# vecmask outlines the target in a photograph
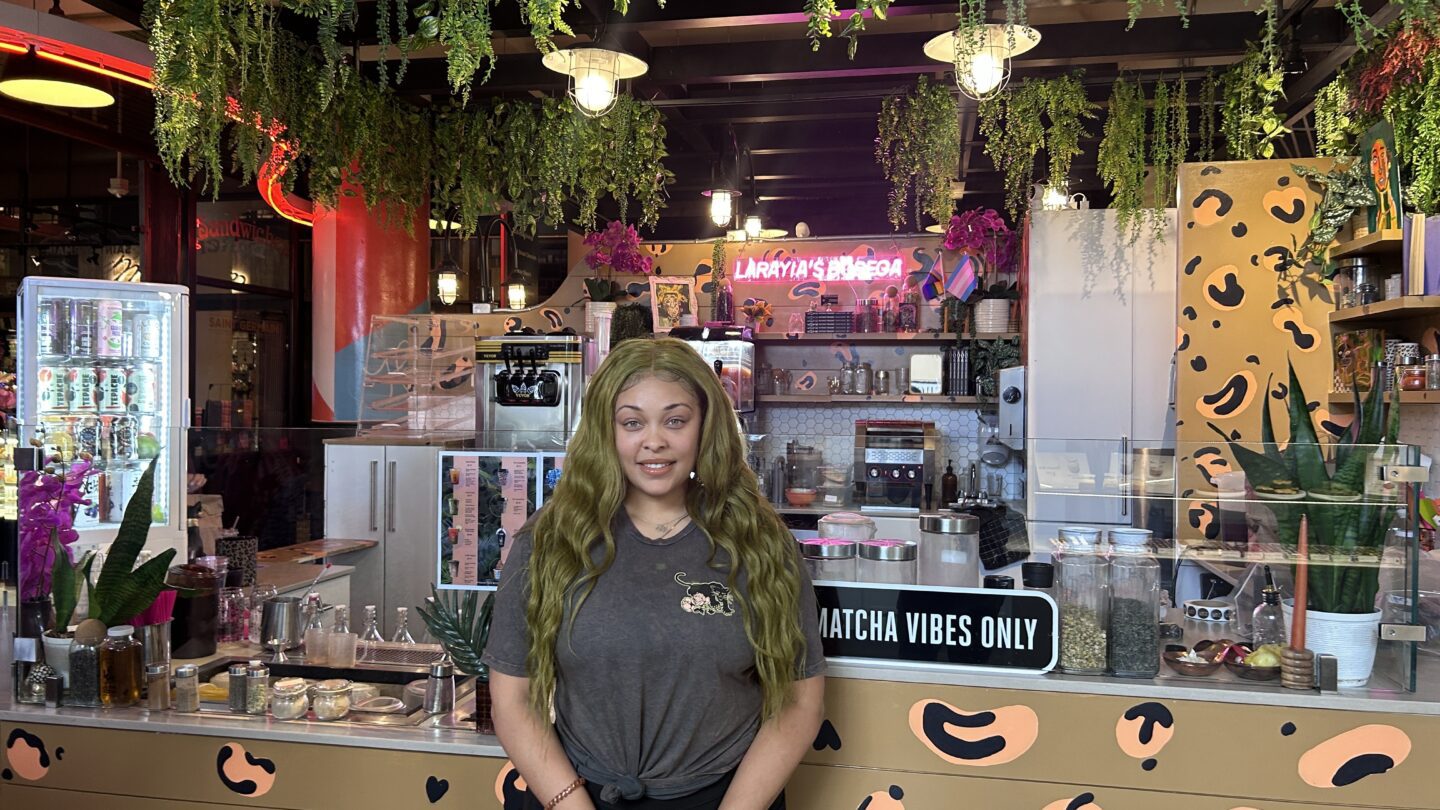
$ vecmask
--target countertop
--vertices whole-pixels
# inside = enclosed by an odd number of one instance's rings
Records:
[[[274,563],[278,562],[303,563],[320,560],[330,556],[336,556],[372,548],[378,545],[378,541],[361,539],[327,539],[319,540],[261,551],[257,555],[257,560],[261,563]]]
[[[275,586],[281,592],[305,585],[315,578],[318,573],[322,582],[350,575],[354,571],[354,566],[332,565],[321,574],[319,565],[293,562],[262,562],[257,567],[256,578],[258,583]]]

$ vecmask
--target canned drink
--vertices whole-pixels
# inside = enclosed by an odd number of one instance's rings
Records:
[[[158,316],[144,312],[135,312],[131,320],[131,327],[134,350],[133,356],[153,359],[161,357],[161,322]]]
[[[128,370],[129,377],[127,384],[129,411],[136,413],[158,413],[158,376],[154,364],[138,364]]]
[[[98,418],[93,416],[70,417],[69,430],[75,441],[75,448],[77,455],[87,453],[94,457],[100,455],[100,424]]]
[[[104,474],[95,474],[82,477],[80,491],[82,499],[89,502],[77,505],[73,523],[74,528],[92,528],[98,526],[108,515],[107,489]]]
[[[96,370],[98,375],[99,405],[98,410],[103,413],[126,413],[129,398],[127,389],[128,375],[125,369],[117,367],[102,367]]]
[[[95,367],[87,366],[78,366],[67,369],[67,379],[69,386],[70,410],[77,412],[95,412],[98,407],[99,372]]]
[[[102,299],[96,305],[97,320],[96,355],[104,357],[119,357],[124,353],[125,333],[125,315],[122,303],[118,300]]]
[[[81,299],[72,299],[69,308],[69,353],[76,356],[87,357],[93,356],[95,349],[96,323],[97,317],[95,302]]]
[[[69,316],[69,299],[48,298],[42,300],[37,308],[37,340],[36,355],[64,355],[68,349],[65,326]]]
[[[65,369],[49,366],[41,366],[37,371],[38,410],[43,411],[63,411],[68,410],[70,406],[67,373]]]
[[[138,430],[137,420],[133,417],[125,416],[101,417],[110,421],[109,442],[112,459],[127,461],[138,458],[137,448]]]
[[[136,492],[142,474],[141,470],[120,467],[110,470],[105,473],[107,480],[107,518],[109,522],[118,523],[123,520],[125,507]]]

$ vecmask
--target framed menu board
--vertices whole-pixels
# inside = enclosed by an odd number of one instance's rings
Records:
[[[510,548],[509,540],[543,504],[545,497],[553,492],[563,469],[564,454],[475,451],[447,451],[439,453],[439,523],[436,534],[439,551],[436,581],[440,589],[494,590]]]

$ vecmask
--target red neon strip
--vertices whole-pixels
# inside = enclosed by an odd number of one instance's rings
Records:
[[[130,74],[124,73],[59,54],[36,48],[36,55],[42,58],[75,67],[90,72],[130,83],[146,89],[153,90],[154,86],[152,82]]]

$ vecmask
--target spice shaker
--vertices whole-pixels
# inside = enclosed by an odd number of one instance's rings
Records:
[[[182,712],[195,712],[199,711],[198,688],[198,668],[194,665],[186,664],[175,668],[175,695],[174,710]]]
[[[269,669],[259,660],[252,660],[246,669],[245,680],[245,713],[253,715],[263,715],[267,712],[269,700]]]
[[[444,714],[454,710],[455,690],[454,665],[447,656],[430,665],[424,699],[424,709],[427,714]]]
[[[167,663],[154,663],[146,666],[146,706],[151,711],[164,711],[170,709],[170,686],[169,681],[170,669]]]
[[[247,666],[243,663],[237,662],[231,664],[228,669],[228,707],[230,712],[240,714],[246,713],[247,703]]]

